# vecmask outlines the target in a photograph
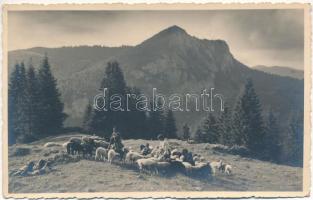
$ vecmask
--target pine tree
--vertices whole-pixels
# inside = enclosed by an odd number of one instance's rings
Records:
[[[8,93],[8,136],[9,142],[8,140],[9,145],[13,144],[16,142],[16,138],[21,134],[18,129],[18,120],[17,122],[18,116],[18,110],[19,94],[20,84],[19,80],[20,74],[20,68],[19,64],[16,64],[13,72],[11,73],[10,78]]]
[[[184,140],[188,140],[190,137],[190,129],[187,123],[185,123],[183,127],[183,138]]]
[[[17,100],[15,105],[16,109],[16,115],[14,121],[16,122],[15,125],[15,131],[17,134],[16,141],[22,143],[26,142],[30,142],[29,141],[27,137],[27,133],[29,129],[28,119],[27,112],[27,93],[26,89],[27,85],[26,71],[24,63],[22,62],[19,66],[19,71],[17,80],[18,80],[17,88],[16,93],[17,91]]]
[[[266,159],[270,159],[270,160],[278,162],[280,158],[281,154],[281,150],[280,131],[278,126],[277,121],[272,111],[271,110],[268,117],[268,121],[266,125],[265,145],[265,149],[264,156]]]
[[[210,113],[207,118],[205,118],[202,128],[202,132],[204,135],[205,141],[203,142],[206,142],[214,144],[219,142],[219,136],[217,122],[214,116]]]
[[[38,76],[38,80],[40,87],[39,91],[40,93],[40,100],[39,111],[40,115],[39,116],[40,134],[47,135],[58,134],[63,127],[63,123],[66,117],[65,113],[63,111],[64,106],[61,100],[61,96],[59,91],[57,87],[57,81],[54,77],[51,71],[49,62],[47,56],[45,56],[40,66]]]
[[[39,85],[36,73],[32,63],[30,63],[30,64],[27,71],[27,80],[26,95],[27,97],[25,101],[26,101],[27,105],[26,115],[28,120],[28,126],[27,137],[31,140],[38,138],[39,132],[40,131],[38,126],[39,116],[39,112],[38,106],[40,103]]]
[[[235,144],[235,138],[233,134],[232,133],[232,129],[231,125],[232,121],[231,117],[232,117],[231,113],[227,105],[224,106],[224,111],[221,113],[217,123],[218,124],[218,128],[219,142],[221,144],[230,146]]]
[[[166,138],[177,138],[177,132],[176,121],[174,117],[173,111],[172,110],[168,110],[165,117],[164,124],[165,122],[164,127],[164,134]]]
[[[286,141],[287,147],[286,145],[287,151],[288,160],[292,162],[292,164],[296,164],[298,166],[303,166],[303,138],[304,134],[303,129],[303,113],[302,111],[297,114],[294,115],[291,120]]]
[[[148,113],[148,127],[151,139],[156,139],[159,134],[164,134],[164,130],[163,126],[164,120],[164,115],[162,110],[153,110],[153,104],[151,101],[150,106],[150,110]],[[160,102],[156,102],[159,104],[160,106]]]
[[[146,113],[145,111],[141,111],[136,108],[136,104],[137,102],[136,97],[140,96],[141,95],[141,91],[137,88],[136,87],[130,88],[128,86],[127,90],[127,94],[135,94],[128,97],[128,109],[129,111],[123,113],[126,115],[127,120],[125,121],[125,125],[127,128],[127,133],[129,133],[125,136],[128,138],[133,138],[150,139],[148,133],[149,135],[149,133],[146,126],[147,126],[147,120]]]
[[[264,148],[264,135],[265,133],[263,121],[261,114],[261,106],[257,95],[254,89],[252,80],[248,79],[245,85],[245,89],[243,94],[237,103],[232,121],[233,129],[235,138],[235,142],[239,145],[244,145],[251,150],[254,154],[259,155],[263,154]]]
[[[127,134],[127,126],[124,125],[127,119],[127,115],[122,111],[115,111],[111,109],[110,105],[111,101],[110,98],[107,98],[105,106],[106,111],[100,110],[95,110],[92,121],[92,127],[96,134],[102,136],[106,137],[110,137],[113,127],[117,127],[121,134],[124,138],[126,137],[122,134]],[[114,95],[118,95],[124,97],[121,101],[121,105],[122,105],[121,109],[126,110],[126,105],[125,101],[126,85],[123,73],[117,62],[109,62],[105,70],[105,75],[101,83],[100,87],[100,91],[104,92],[104,89],[107,89],[106,96],[111,97]],[[104,102],[99,102],[102,103]]]

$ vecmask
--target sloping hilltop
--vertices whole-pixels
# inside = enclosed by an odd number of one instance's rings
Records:
[[[145,173],[141,173],[135,168],[127,168],[122,165],[112,164],[98,161],[81,159],[61,159],[62,151],[66,151],[62,146],[44,147],[44,144],[48,142],[56,142],[61,144],[67,141],[71,137],[79,134],[70,134],[66,135],[48,138],[26,145],[16,145],[9,147],[9,173],[17,169],[31,161],[37,161],[41,159],[57,158],[52,170],[46,174],[41,175],[21,177],[22,176],[9,176],[9,191],[13,193],[78,192],[137,191],[297,191],[302,190],[302,168],[279,165],[234,155],[226,154],[214,151],[209,144],[189,144],[184,141],[176,140],[170,140],[170,143],[175,145],[178,149],[186,148],[194,153],[200,154],[209,161],[217,160],[221,159],[225,162],[231,164],[233,168],[233,174],[229,175],[218,173],[213,177],[204,177],[200,178],[192,177],[179,173],[171,175],[152,175]],[[153,146],[157,145],[158,141],[136,140],[124,140],[125,147],[131,146],[133,150],[138,150],[140,144],[145,144],[148,142]]]

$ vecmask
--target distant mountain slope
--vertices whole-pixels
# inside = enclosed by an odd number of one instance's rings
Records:
[[[289,67],[273,66],[269,67],[269,66],[258,65],[253,67],[254,69],[262,71],[268,73],[281,76],[285,76],[294,78],[299,79],[303,79],[304,77],[304,72],[301,70],[299,70],[293,69]]]
[[[278,117],[282,122],[286,122],[292,112],[303,108],[303,80],[273,75],[251,69],[235,59],[231,53],[225,41],[200,39],[188,35],[186,31],[177,26],[173,26],[160,32],[136,46],[111,48],[98,46],[90,47],[86,46],[55,48],[34,48],[9,52],[9,65],[11,69],[17,61],[28,61],[32,56],[32,61],[36,67],[45,53],[47,53],[60,88],[65,105],[65,111],[70,115],[66,125],[80,125],[85,106],[97,93],[107,62],[111,60],[116,60],[121,64],[127,84],[138,87],[150,96],[153,88],[166,95],[177,93],[183,94],[190,93],[200,93],[203,88],[209,89],[215,87],[215,93],[223,94],[225,102],[230,106],[234,104],[243,87],[244,82],[248,77],[253,80],[265,112],[272,108],[277,113]],[[195,127],[207,113],[203,112],[190,112],[186,113],[176,112],[179,128],[186,122]]]

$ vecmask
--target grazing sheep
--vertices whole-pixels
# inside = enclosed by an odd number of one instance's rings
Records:
[[[110,164],[112,164],[114,160],[118,158],[119,156],[120,158],[120,154],[116,152],[112,149],[111,148],[108,152],[108,160]]]
[[[104,160],[108,159],[108,149],[106,149],[102,147],[98,147],[96,150],[95,156],[95,160],[106,161]]]
[[[181,163],[181,162],[176,161],[170,162],[159,161],[158,159],[154,158],[142,158],[144,159],[139,159],[136,161],[139,169],[141,173],[142,172],[145,171],[150,173],[159,174],[160,171],[164,173],[165,172],[172,171],[174,170],[179,171],[182,169],[184,169],[184,167]]]
[[[138,159],[136,162],[140,171],[141,172],[145,170],[154,171],[155,171],[155,166],[158,161],[157,159],[153,158],[145,158],[141,159]]]
[[[86,156],[89,156],[89,158],[92,157],[93,149],[93,145],[92,145],[88,143],[83,143],[81,144],[82,148],[83,157],[86,158]]]
[[[197,165],[193,166],[192,167],[192,172],[195,173],[196,173],[203,176],[210,175],[212,174],[212,169],[209,163],[204,163],[200,162],[202,163],[197,163]]]
[[[222,160],[218,160],[220,161],[216,161],[210,162],[210,166],[212,170],[212,174],[215,175],[217,170],[221,170],[220,169],[223,163],[222,164]]]
[[[232,174],[232,166],[228,164],[226,164],[225,169],[225,173],[228,175]]]
[[[188,175],[197,175],[206,176],[212,174],[212,170],[210,164],[208,163],[200,163],[200,162],[195,165],[194,166],[187,162],[182,162],[182,163],[185,167],[185,173]]]
[[[125,160],[126,162],[133,163],[137,161],[139,159],[146,158],[146,156],[144,156],[138,153],[133,151],[129,151],[126,155]]]
[[[67,145],[67,153],[70,154],[74,155],[77,154],[81,154],[79,153],[83,152],[83,146],[79,143],[73,142],[69,142]]]
[[[82,139],[77,137],[71,137],[69,141],[69,142],[78,143],[76,144],[81,144],[82,143]]]
[[[48,147],[61,146],[61,144],[54,142],[48,142],[44,144],[44,147]]]
[[[228,174],[226,175],[230,175],[232,172],[232,166],[229,164],[223,163],[220,168],[220,172],[221,170],[222,172]]]
[[[89,136],[82,136],[82,142],[84,143],[93,145],[94,143],[94,139]]]
[[[92,136],[90,136],[88,137],[94,140],[106,140],[104,138],[94,135]]]
[[[94,144],[96,148],[101,147],[108,149],[107,148],[109,147],[109,143],[105,141],[101,140],[94,140]]]

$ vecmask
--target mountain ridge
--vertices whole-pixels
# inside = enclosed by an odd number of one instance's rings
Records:
[[[285,76],[294,78],[299,79],[303,79],[304,77],[304,71],[302,70],[298,70],[291,67],[281,66],[272,66],[256,65],[258,66],[254,66],[253,69],[259,70],[264,72],[272,74],[281,76]]]
[[[166,95],[174,93],[183,93],[199,92],[205,88],[215,88],[217,92],[222,93],[227,103],[233,106],[247,78],[253,79],[258,94],[266,112],[273,106],[281,120],[287,120],[291,111],[301,109],[303,94],[303,82],[295,79],[268,74],[250,68],[239,61],[231,54],[228,44],[222,40],[197,39],[178,27],[173,26],[158,33],[136,46],[126,47],[106,47],[96,46],[90,47],[86,46],[74,47],[32,49],[9,52],[9,68],[13,67],[16,61],[26,61],[32,56],[33,65],[38,66],[44,54],[48,55],[52,70],[56,77],[62,94],[62,98],[65,103],[65,111],[71,116],[66,125],[75,126],[80,125],[85,106],[92,98],[97,93],[107,62],[114,60],[118,61],[122,68],[127,84],[138,87],[146,94],[151,93],[153,86]],[[186,122],[190,123],[194,129],[206,113],[191,112],[187,115],[176,113],[179,128]],[[289,92],[295,94],[293,97]]]

